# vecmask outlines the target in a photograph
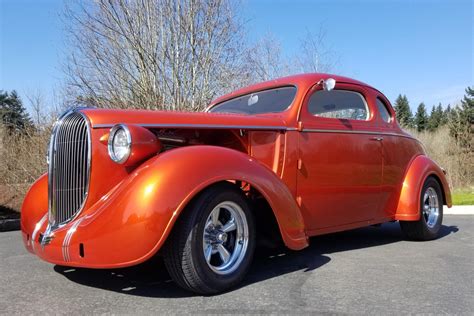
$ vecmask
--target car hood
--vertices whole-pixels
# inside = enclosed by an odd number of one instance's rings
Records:
[[[92,128],[109,128],[116,124],[122,123],[127,124],[134,124],[152,128],[154,127],[159,128],[192,128],[215,129],[243,129],[266,130],[287,130],[289,127],[283,118],[276,116],[248,115],[196,112],[155,111],[141,110],[119,110],[105,109],[85,108],[80,111],[87,116],[91,124]]]

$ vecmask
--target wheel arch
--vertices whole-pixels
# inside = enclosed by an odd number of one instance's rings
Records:
[[[426,177],[425,182],[429,177],[433,178],[437,181],[440,186],[442,195],[443,203],[443,205],[447,205],[447,201],[445,189],[443,183],[436,173],[431,173]]]
[[[428,157],[423,155],[421,155],[414,158],[408,168],[402,183],[399,200],[395,216],[395,220],[410,221],[417,221],[420,215],[419,210],[420,196],[423,185],[428,177],[433,177],[440,185],[444,204],[451,208],[452,204],[450,188],[444,173],[443,169],[438,166],[435,162]]]
[[[237,179],[228,179],[212,183],[201,189],[189,199],[178,216],[183,216],[189,206],[203,194],[207,190],[220,185],[227,185],[243,194],[248,204],[251,211],[254,216],[257,234],[257,240],[263,244],[270,247],[277,247],[283,243],[288,246],[285,242],[282,232],[285,229],[280,226],[274,210],[265,194],[261,192],[259,188],[252,184],[247,182],[243,184]],[[171,228],[170,234],[172,233],[176,225]]]
[[[267,208],[260,213],[251,207],[253,214],[260,215],[269,209],[277,225],[279,235],[287,247],[293,250],[297,250],[305,248],[308,244],[308,240],[306,235],[303,217],[297,204],[287,187],[273,172],[266,167],[245,154],[231,149],[213,146],[194,146],[182,148],[183,151],[197,150],[201,147],[209,155],[215,154],[213,161],[225,161],[228,166],[223,167],[229,171],[219,174],[219,170],[214,171],[215,176],[210,178],[208,174],[203,175],[202,178],[192,191],[190,191],[177,208],[170,222],[170,228],[166,235],[168,236],[172,229],[178,217],[181,216],[186,207],[204,191],[210,187],[224,183],[232,183],[244,193],[248,193],[247,198],[252,205],[255,200],[262,199]],[[249,188],[242,188],[236,183],[245,183]],[[220,169],[223,165],[217,166],[216,164],[216,169]],[[268,212],[265,216],[269,216]]]

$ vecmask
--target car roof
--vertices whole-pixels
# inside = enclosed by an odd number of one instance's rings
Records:
[[[211,104],[211,106],[216,104],[236,97],[242,95],[250,93],[254,91],[258,91],[280,86],[286,86],[309,87],[323,79],[332,78],[336,80],[336,82],[355,84],[367,87],[377,91],[382,94],[381,92],[369,85],[363,82],[347,77],[332,74],[320,73],[308,73],[304,74],[299,74],[280,78],[255,84],[245,87],[224,95],[214,100]]]

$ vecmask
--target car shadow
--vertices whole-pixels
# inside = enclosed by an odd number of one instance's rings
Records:
[[[307,272],[315,270],[331,261],[327,254],[372,247],[382,246],[388,244],[400,242],[404,240],[401,232],[398,223],[386,223],[379,227],[367,227],[344,232],[325,235],[311,238],[310,246],[300,251],[292,251],[283,247],[275,249],[258,248],[253,262],[249,272],[239,288],[294,272],[299,271]],[[171,279],[165,268],[162,258],[157,256],[142,264],[128,268],[114,269],[92,269],[67,267],[56,265],[54,270],[68,279],[79,284],[135,296],[173,298],[194,296],[194,294],[179,288]],[[457,226],[448,226],[442,225],[439,238],[443,238],[448,235],[458,231]]]

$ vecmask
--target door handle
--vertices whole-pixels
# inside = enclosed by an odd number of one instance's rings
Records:
[[[376,137],[371,137],[370,140],[377,141],[383,141],[383,137],[378,136]]]

